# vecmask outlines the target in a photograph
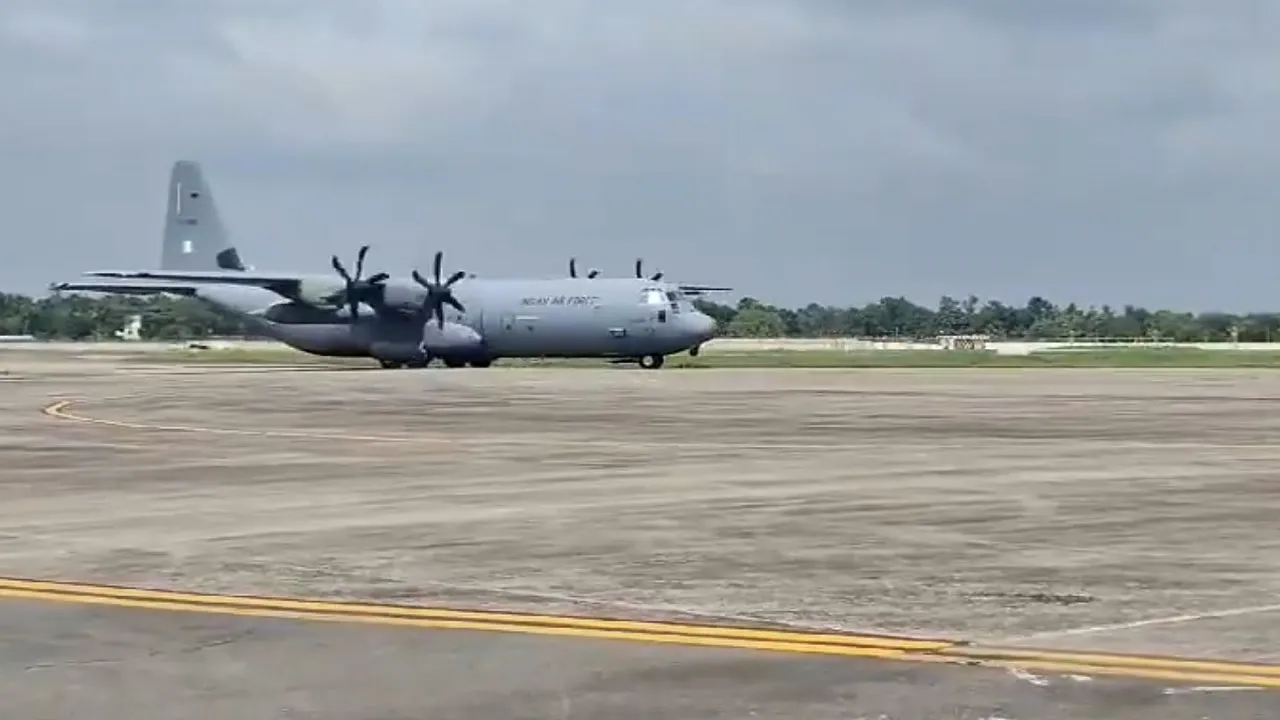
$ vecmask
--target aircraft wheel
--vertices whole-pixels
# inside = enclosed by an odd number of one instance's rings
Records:
[[[406,363],[406,366],[410,368],[419,369],[427,367],[430,363],[432,358],[428,357],[420,358]]]
[[[664,364],[665,358],[661,355],[649,355],[639,358],[639,366],[644,369],[660,369]]]
[[[402,367],[402,364],[393,360],[379,359],[379,363],[382,368],[387,369],[396,369]]]
[[[493,360],[486,358],[481,359],[477,359],[470,361],[471,367],[476,368],[487,368],[491,366]]]
[[[466,361],[462,359],[458,358],[444,358],[444,362],[447,368],[456,368],[465,367]]]

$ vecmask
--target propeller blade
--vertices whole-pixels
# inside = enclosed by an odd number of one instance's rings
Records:
[[[635,275],[637,279],[643,279],[642,266],[642,259],[638,258],[635,262]]]
[[[434,257],[434,266],[433,273],[434,279],[437,284],[440,284],[441,280],[442,260],[443,255],[442,251],[437,251]]]
[[[588,279],[593,279],[598,276],[600,271],[593,269],[587,275]]]
[[[444,287],[448,288],[466,276],[466,273],[463,271],[457,271],[444,283]]]
[[[659,272],[651,276],[650,280],[655,281],[660,281],[664,274],[665,273]]]
[[[445,322],[443,307],[441,303],[437,303],[434,308],[436,316],[438,329],[442,330]]]
[[[347,271],[340,261],[338,257],[335,255],[331,257],[331,264],[334,269],[345,281],[349,283],[351,282],[351,278]]]
[[[368,279],[367,282],[372,285],[376,285],[384,282],[390,277],[388,273],[383,272],[379,272]]]
[[[443,297],[443,302],[449,305],[461,313],[467,312],[464,306],[450,294]]]
[[[424,287],[430,287],[430,285],[424,277],[415,269],[411,271],[412,280],[413,278],[416,282]]]
[[[355,276],[358,280],[362,275],[363,267],[366,256],[370,247],[369,245],[363,245],[358,251]]]
[[[570,258],[569,263],[569,274],[571,278],[577,278],[576,269],[576,262],[574,258]]]

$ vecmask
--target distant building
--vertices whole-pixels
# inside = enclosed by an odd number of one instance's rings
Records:
[[[140,330],[142,322],[142,315],[132,315],[129,319],[124,328],[113,333],[115,337],[123,341],[136,341],[140,340]]]

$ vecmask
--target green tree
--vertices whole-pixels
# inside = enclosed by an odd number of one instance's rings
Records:
[[[718,322],[721,334],[740,337],[823,336],[918,339],[933,338],[940,334],[986,334],[994,339],[1011,338],[1039,339],[1092,338],[1143,339],[1174,341],[1280,341],[1280,313],[1233,314],[1217,312],[1200,313],[1126,305],[1119,311],[1109,306],[1086,307],[1074,304],[1059,305],[1037,295],[1020,307],[971,295],[961,301],[945,296],[932,309],[899,297],[887,297],[860,307],[832,307],[812,303],[796,309],[778,307],[748,296],[732,306],[700,298],[695,304]],[[143,338],[178,341],[216,336],[229,337],[250,335],[249,330],[239,319],[193,299],[168,297],[57,295],[39,298],[0,292],[0,335],[28,334],[47,339],[110,339],[133,315],[141,316]]]

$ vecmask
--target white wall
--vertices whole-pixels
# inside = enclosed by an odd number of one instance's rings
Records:
[[[703,353],[731,353],[771,351],[806,351],[945,350],[938,342],[906,342],[865,340],[853,338],[719,338],[704,344]],[[1170,347],[1238,351],[1267,351],[1280,352],[1280,343],[1233,343],[1229,342],[1205,343],[1161,343],[1146,341],[1115,341],[1097,342],[1061,340],[1032,342],[1014,341],[985,341],[985,349],[1004,355],[1025,355],[1046,350],[1123,348],[1138,347]]]

